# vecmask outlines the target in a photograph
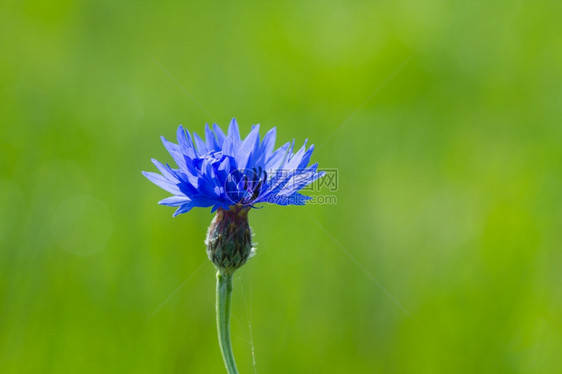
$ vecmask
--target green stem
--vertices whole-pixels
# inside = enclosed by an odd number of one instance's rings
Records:
[[[226,274],[219,271],[217,275],[216,304],[217,326],[219,342],[222,355],[228,374],[238,374],[238,372],[232,350],[230,334],[230,310],[232,287],[232,274]]]

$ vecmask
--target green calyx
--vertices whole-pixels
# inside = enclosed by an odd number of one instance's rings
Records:
[[[206,241],[207,255],[221,273],[228,274],[232,274],[235,270],[244,265],[254,252],[252,245],[252,236],[250,227],[248,221],[248,212],[249,208],[243,207],[232,207],[230,210],[218,209],[216,215],[208,229]]]

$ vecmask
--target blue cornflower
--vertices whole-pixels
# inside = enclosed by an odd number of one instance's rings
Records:
[[[255,253],[248,218],[248,211],[258,203],[272,203],[280,205],[303,205],[310,197],[300,194],[300,190],[325,174],[317,170],[317,164],[308,166],[314,146],[306,147],[306,142],[300,150],[293,154],[294,140],[274,150],[276,128],[271,129],[260,142],[259,125],[255,125],[245,139],[241,140],[237,123],[234,118],[230,124],[227,136],[215,123],[212,130],[206,124],[205,141],[195,133],[191,134],[180,125],[177,132],[178,145],[162,138],[164,145],[176,163],[177,169],[152,159],[161,174],[142,172],[150,181],[174,195],[158,203],[178,208],[173,216],[187,212],[195,207],[210,207],[217,212],[209,227],[205,242],[207,254],[217,269],[217,326],[221,351],[228,374],[238,374],[230,342],[230,306],[233,273],[244,264]]]
[[[259,203],[271,203],[281,205],[303,205],[311,197],[300,194],[300,190],[322,176],[324,172],[318,172],[316,163],[308,167],[314,146],[306,147],[306,142],[300,150],[293,154],[294,140],[274,150],[276,128],[271,128],[260,142],[259,125],[254,125],[246,138],[242,141],[236,120],[232,119],[226,136],[218,124],[213,124],[213,131],[206,124],[205,131],[205,140],[195,133],[191,134],[180,125],[177,132],[178,145],[162,138],[164,145],[176,163],[177,168],[173,168],[156,160],[152,160],[161,173],[143,172],[146,177],[155,184],[174,195],[158,202],[160,204],[178,208],[173,216],[190,211],[193,207],[212,207],[212,213],[220,208],[228,210],[234,207],[254,207]]]

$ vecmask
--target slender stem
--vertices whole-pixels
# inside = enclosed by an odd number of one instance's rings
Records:
[[[230,310],[232,287],[232,274],[221,273],[220,270],[217,274],[216,304],[217,326],[219,342],[222,355],[228,374],[238,374],[238,372],[232,350],[230,334]]]

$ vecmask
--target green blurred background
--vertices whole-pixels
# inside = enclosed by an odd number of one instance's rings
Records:
[[[203,240],[212,216],[205,208],[172,219],[173,209],[155,204],[168,194],[141,177],[141,170],[155,170],[149,158],[171,161],[158,136],[173,138],[178,124],[202,133],[205,121],[225,125],[235,116],[245,134],[253,123],[278,128],[278,143],[308,138],[318,146],[313,158],[321,167],[339,169],[338,204],[286,208],[271,206],[251,212],[251,219],[259,254],[236,275],[233,305],[233,345],[241,373],[562,373],[562,25],[562,4],[558,1],[344,1],[239,2],[12,1],[0,4],[0,373],[223,373],[214,320],[215,271],[205,256]],[[405,309],[392,300],[371,278],[376,278]]]

